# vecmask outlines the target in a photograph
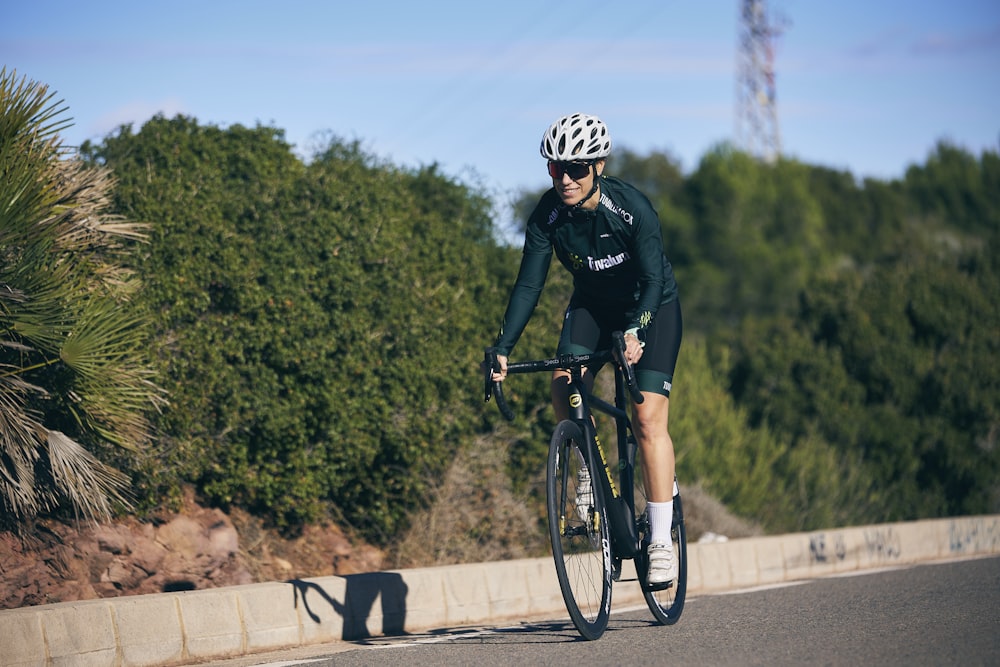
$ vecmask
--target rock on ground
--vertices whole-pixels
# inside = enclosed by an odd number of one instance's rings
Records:
[[[0,532],[0,609],[58,602],[182,590],[191,590],[304,577],[372,571],[381,567],[381,554],[371,547],[354,547],[341,531],[332,526],[311,526],[294,539],[283,539],[246,514],[234,514],[236,520],[218,509],[200,507],[188,497],[183,510],[144,523],[131,518],[104,524],[39,521],[29,536]]]

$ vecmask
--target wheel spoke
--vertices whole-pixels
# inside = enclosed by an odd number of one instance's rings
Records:
[[[571,422],[563,422],[558,425],[550,446],[547,480],[547,492],[550,534],[556,570],[566,607],[574,624],[582,636],[588,639],[595,639],[602,635],[607,625],[610,609],[611,584],[609,567],[610,559],[610,543],[600,491],[596,488],[592,477],[588,479],[584,488],[577,488],[583,457],[578,445],[582,440],[580,429]]]

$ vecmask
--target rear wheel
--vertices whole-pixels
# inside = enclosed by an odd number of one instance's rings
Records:
[[[600,487],[594,474],[579,475],[585,460],[584,436],[579,427],[571,421],[562,421],[556,428],[551,440],[547,468],[547,504],[549,531],[557,576],[565,604],[574,625],[584,638],[590,640],[599,638],[607,628],[611,602],[611,554],[606,512]],[[592,473],[598,469],[591,464],[587,472]]]
[[[638,526],[641,538],[641,549],[635,560],[636,569],[643,595],[648,607],[654,616],[661,624],[672,625],[678,621],[683,610],[686,598],[687,571],[686,534],[681,497],[675,481],[674,488],[671,534],[673,549],[677,559],[678,571],[677,578],[669,588],[655,589],[647,585],[648,561],[646,551],[649,541],[649,529],[648,516],[645,509],[646,499],[641,472],[637,464],[635,498]]]

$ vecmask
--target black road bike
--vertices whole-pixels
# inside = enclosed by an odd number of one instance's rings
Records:
[[[649,530],[641,459],[627,410],[627,397],[640,404],[644,400],[636,385],[633,368],[625,362],[623,334],[615,332],[612,349],[584,355],[563,355],[556,358],[507,364],[507,375],[564,369],[570,373],[569,418],[557,424],[549,445],[546,479],[548,529],[561,592],[573,624],[586,640],[601,638],[610,618],[612,582],[620,580],[622,561],[632,558],[645,601],[660,624],[674,624],[679,620],[686,598],[687,570],[686,534],[680,493],[675,478],[671,537],[678,564],[678,577],[667,587],[650,587],[647,583]],[[588,390],[583,380],[583,367],[596,366],[612,361],[615,372],[615,396],[613,405]],[[487,348],[484,366],[486,402],[493,396],[502,415],[510,421],[515,417],[504,398],[501,383],[492,382],[492,371],[499,368],[495,349]],[[613,417],[617,438],[617,464],[606,455],[592,416],[595,411]]]

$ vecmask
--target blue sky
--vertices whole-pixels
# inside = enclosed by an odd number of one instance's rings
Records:
[[[502,202],[522,188],[539,188],[549,184],[537,148],[542,132],[558,115],[578,111],[600,115],[608,124],[615,144],[640,152],[667,151],[689,172],[712,145],[734,138],[739,2],[732,0],[551,1],[511,0],[502,3],[353,1],[101,0],[6,2],[0,21],[0,65],[48,86],[67,104],[74,123],[63,135],[68,146],[99,139],[122,123],[140,125],[155,113],[190,115],[203,124],[281,127],[300,153],[308,154],[326,132],[360,142],[368,151],[402,166],[438,163],[445,173],[482,184]],[[1000,147],[1000,2],[996,0],[840,0],[772,0],[768,5],[786,23],[776,51],[778,115],[784,153],[802,161],[884,179],[901,176],[909,164],[922,163],[939,138],[949,140],[977,154]]]

